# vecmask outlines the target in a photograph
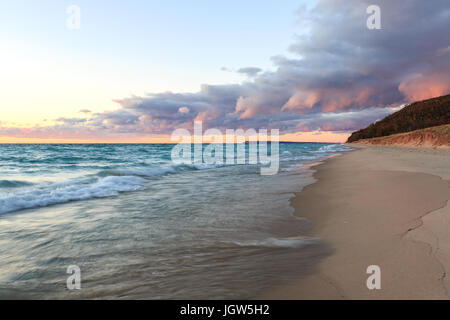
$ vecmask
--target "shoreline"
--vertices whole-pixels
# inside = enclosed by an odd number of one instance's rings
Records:
[[[256,297],[262,299],[449,299],[450,279],[446,276],[450,270],[450,219],[449,190],[450,168],[448,161],[450,154],[449,150],[416,149],[375,146],[351,146],[360,150],[327,159],[313,168],[316,182],[306,187],[291,200],[296,215],[311,220],[311,228],[307,235],[319,238],[333,249],[332,254],[324,258],[319,264],[316,272],[288,284],[266,290]],[[369,290],[365,284],[369,275],[365,272],[370,265],[378,265],[381,270],[381,290]]]

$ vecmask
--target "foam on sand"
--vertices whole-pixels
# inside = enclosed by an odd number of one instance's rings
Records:
[[[255,247],[278,248],[301,248],[306,246],[317,243],[318,239],[314,238],[303,237],[298,237],[284,238],[280,239],[274,238],[270,238],[262,240],[246,241],[235,241],[234,243],[239,246],[246,247]]]

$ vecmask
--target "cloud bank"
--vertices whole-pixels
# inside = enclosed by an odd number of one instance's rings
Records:
[[[176,128],[192,128],[194,120],[203,121],[204,128],[277,128],[286,133],[316,131],[350,132],[361,128],[393,112],[402,104],[450,93],[450,7],[447,0],[375,0],[319,0],[314,8],[301,7],[297,12],[302,29],[307,31],[297,37],[289,49],[292,57],[281,56],[271,57],[276,70],[271,72],[254,67],[243,67],[237,71],[246,75],[249,79],[238,85],[203,85],[198,93],[152,93],[145,96],[134,96],[116,100],[120,106],[120,110],[93,114],[85,112],[88,118],[72,119],[60,118],[58,126],[26,129],[0,128],[0,135],[52,137],[66,135],[86,138],[114,134],[131,134],[136,135],[169,134]],[[369,30],[366,25],[368,15],[365,10],[375,2],[381,9],[381,30]]]

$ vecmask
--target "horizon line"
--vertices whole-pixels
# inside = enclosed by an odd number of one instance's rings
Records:
[[[175,145],[180,144],[187,144],[189,143],[165,142],[0,142],[0,145],[31,145],[35,144],[50,145],[90,145],[88,144],[97,145],[128,145],[137,144],[135,145],[142,144],[152,145],[161,144],[166,144],[170,145],[171,144]],[[347,142],[340,142],[308,141],[278,141],[278,143],[307,143],[338,144],[340,143],[343,144]],[[224,145],[233,144],[248,144],[250,141],[245,141],[247,142],[223,143],[217,143],[220,144],[226,144]],[[189,144],[215,144],[212,142],[207,142],[197,143],[193,142]],[[268,143],[272,143],[272,141],[264,141]],[[251,141],[252,142],[260,142],[259,140],[257,141]]]

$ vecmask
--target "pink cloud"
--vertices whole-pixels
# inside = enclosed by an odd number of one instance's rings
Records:
[[[439,74],[433,73],[435,74],[419,75],[404,81],[399,84],[399,89],[405,96],[408,100],[413,101],[423,100],[439,96],[446,94],[450,92],[450,74],[448,73]]]

